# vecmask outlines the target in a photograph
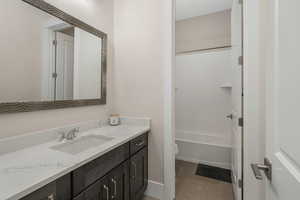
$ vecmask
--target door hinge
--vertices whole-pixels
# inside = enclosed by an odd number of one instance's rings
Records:
[[[244,64],[244,60],[243,56],[239,56],[238,61],[239,65],[243,65]]]
[[[238,182],[238,187],[242,189],[243,187],[243,183],[242,179],[239,179]]]
[[[52,77],[55,78],[57,78],[58,74],[56,73],[52,73]]]
[[[244,125],[244,119],[243,118],[239,118],[238,121],[238,125],[241,127],[245,126]]]
[[[57,40],[53,40],[53,45],[56,46],[57,46]]]

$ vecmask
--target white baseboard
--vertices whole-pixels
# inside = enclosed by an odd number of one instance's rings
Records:
[[[231,169],[231,167],[229,163],[213,162],[203,160],[199,160],[194,158],[190,158],[186,157],[176,156],[176,159],[197,164],[202,164],[211,166],[218,167],[225,169]]]
[[[148,187],[146,191],[145,195],[151,197],[161,200],[163,199],[164,188],[164,184],[157,182],[149,180],[148,183]]]

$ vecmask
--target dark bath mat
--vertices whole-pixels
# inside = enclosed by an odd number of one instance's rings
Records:
[[[218,180],[230,183],[232,182],[231,177],[231,170],[221,168],[217,167],[207,166],[209,165],[198,164],[197,171],[196,170],[196,175],[202,176]]]

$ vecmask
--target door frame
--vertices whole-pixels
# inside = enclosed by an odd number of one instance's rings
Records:
[[[175,60],[176,56],[175,43],[175,35],[176,13],[176,0],[172,0],[170,1],[166,1],[164,6],[171,7],[171,12],[166,14],[166,20],[172,19],[167,24],[171,25],[165,29],[165,34],[166,34],[164,38],[169,48],[169,55],[170,61],[165,63],[168,64],[164,73],[165,81],[165,95],[164,99],[165,103],[164,116],[165,121],[164,124],[164,187],[164,200],[175,200],[175,143],[176,145],[175,136],[175,70]],[[242,8],[242,37],[242,52],[244,59],[248,53],[249,49],[251,53],[255,53],[251,46],[245,48],[245,44],[244,42],[246,33],[244,22],[248,21],[248,15],[246,19],[245,11],[252,7],[245,6],[246,0],[240,0],[243,3]],[[244,175],[245,171],[244,164],[245,166],[245,137],[243,137],[242,160],[242,180],[249,177]],[[242,132],[243,136],[245,132],[245,114],[246,116],[245,110],[246,102],[244,101],[245,95],[242,101],[242,116],[241,116],[244,120],[244,126]],[[245,184],[243,184],[242,193],[243,200],[252,200],[253,195],[248,192],[244,195]],[[249,84],[245,85],[245,70],[243,70],[242,85],[243,92],[248,85]],[[245,67],[247,63],[243,62],[243,67]],[[251,1],[260,1],[258,0],[252,0],[247,3],[252,3]],[[257,74],[250,74],[251,76]],[[244,49],[249,48],[247,51]]]
[[[232,141],[232,168],[231,166],[232,174],[232,178],[233,196],[235,200],[244,200],[244,117],[244,79],[244,56],[245,58],[244,51],[244,2],[240,0],[233,0],[232,8],[234,13],[231,14],[232,19],[231,20],[231,30],[234,31],[238,30],[239,38],[239,42],[237,46],[236,42],[238,41],[233,41],[238,38],[233,38],[233,35],[231,36],[232,40],[232,62],[233,70],[239,70],[239,83],[240,88],[236,91],[240,92],[232,91],[232,102],[235,98],[239,99],[239,104],[237,108],[234,104],[233,107],[234,108],[233,115],[234,117],[232,127],[239,130],[233,130],[232,133],[233,140]],[[233,17],[237,17],[237,15],[240,17],[237,19],[233,19]],[[235,113],[236,109],[240,109],[239,112]],[[237,86],[233,83],[233,89]],[[238,26],[239,29],[237,29],[233,26]],[[234,48],[238,48],[238,52],[234,52],[237,50]],[[236,32],[231,34],[237,34]],[[237,154],[239,157],[235,157]],[[239,25],[236,24],[238,21]]]
[[[243,68],[243,89],[244,93],[243,108],[244,127],[243,128],[243,185],[243,200],[250,200],[254,199],[261,200],[265,200],[264,183],[258,183],[254,177],[250,164],[262,160],[264,153],[264,143],[263,130],[264,126],[263,95],[264,90],[262,82],[264,73],[260,69],[260,28],[261,24],[259,20],[260,0],[241,0],[243,4]],[[170,26],[166,27],[165,38],[168,48],[170,61],[167,64],[165,75],[165,112],[164,149],[164,200],[173,200],[175,197],[175,151],[174,147],[175,141],[175,116],[174,107],[175,97],[174,93],[175,89],[174,81],[175,47],[175,0],[163,2],[170,8],[171,13],[166,13],[166,20],[171,19]],[[166,4],[171,3],[171,6]]]
[[[164,26],[163,37],[164,46],[166,47],[165,51],[167,58],[164,62],[165,65],[163,73],[164,75],[164,131],[163,164],[163,170],[164,188],[162,200],[175,200],[175,86],[174,82],[175,76],[175,55],[176,57],[175,48],[175,24],[176,4],[175,0],[170,0],[161,2],[161,6],[165,9],[164,16],[162,19],[165,22],[162,24],[168,24],[168,26]]]
[[[261,0],[242,0],[243,4],[243,53],[244,61],[243,80],[244,100],[243,104],[244,122],[244,131],[243,174],[243,186],[244,190],[243,195],[243,200],[250,200],[254,199],[261,200],[265,200],[264,183],[258,183],[253,175],[250,163],[260,163],[264,156],[265,147],[264,126],[264,90],[263,77],[264,73],[261,68],[260,53],[260,35],[261,25],[259,13],[261,6]],[[170,49],[165,49],[169,56],[170,60],[166,62],[167,66],[164,74],[165,80],[165,99],[164,146],[164,200],[173,200],[175,196],[175,154],[174,150],[175,138],[175,111],[174,106],[175,98],[174,93],[175,89],[174,83],[175,45],[175,0],[162,2],[170,9],[170,13],[165,13],[165,20],[173,19],[167,23],[171,26],[165,27],[165,41]]]
[[[42,86],[41,90],[42,98],[44,101],[48,101],[50,99],[54,99],[55,94],[54,93],[55,88],[54,87],[55,82],[52,76],[52,73],[56,72],[55,71],[55,67],[56,63],[55,56],[56,48],[53,44],[53,41],[56,40],[55,33],[55,31],[70,27],[72,26],[68,24],[67,23],[60,20],[49,20],[45,25],[43,28],[43,55],[42,72],[43,70]]]

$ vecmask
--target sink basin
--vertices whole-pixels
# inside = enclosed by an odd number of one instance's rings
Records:
[[[51,147],[51,149],[62,152],[74,155],[78,154],[87,150],[91,148],[99,146],[104,144],[114,139],[115,138],[105,136],[95,135],[87,135],[89,136],[84,136],[74,140],[75,141],[71,141],[61,144]]]

